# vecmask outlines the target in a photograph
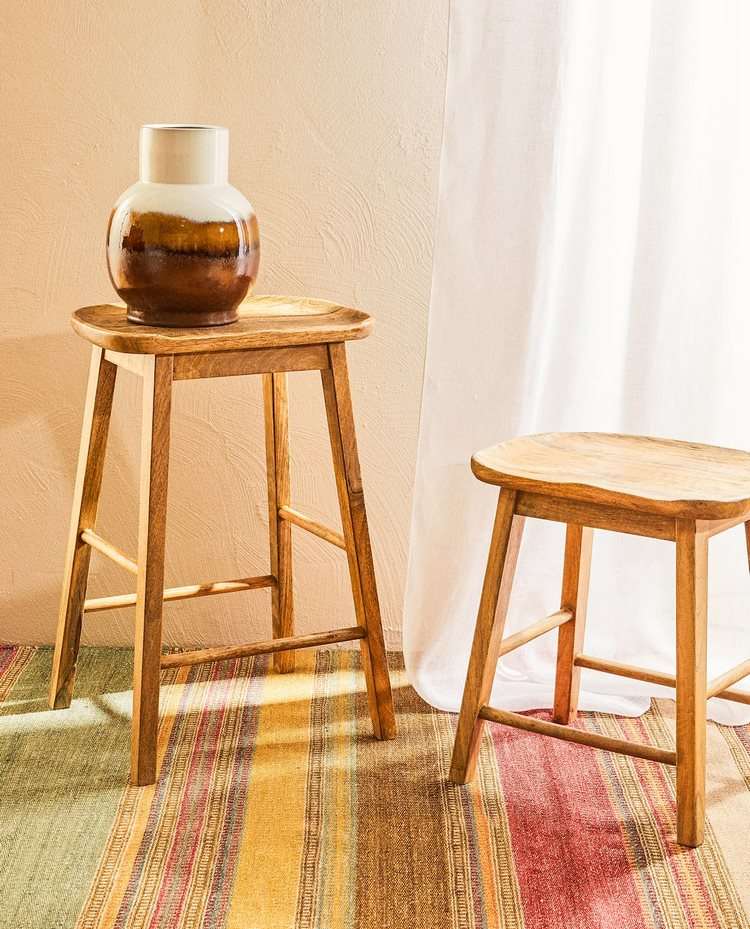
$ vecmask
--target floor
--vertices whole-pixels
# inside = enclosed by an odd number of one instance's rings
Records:
[[[48,649],[0,648],[0,929],[392,929],[463,929],[505,927],[572,929],[750,926],[750,728],[709,727],[709,817],[706,843],[698,850],[683,849],[674,842],[674,778],[672,769],[499,727],[486,727],[477,781],[464,789],[446,783],[455,717],[432,710],[408,687],[398,654],[391,657],[400,731],[393,743],[372,740],[357,653],[340,650],[299,653],[296,673],[276,676],[264,657],[169,671],[163,677],[159,783],[150,789],[127,787],[131,654],[123,649],[83,649],[74,703],[69,710],[50,712],[45,701],[51,655]],[[673,703],[660,700],[639,720],[585,714],[579,725],[611,735],[667,745],[673,741]]]

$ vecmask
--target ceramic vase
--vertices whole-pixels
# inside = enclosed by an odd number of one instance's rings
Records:
[[[259,232],[254,210],[242,194],[228,183],[228,130],[224,127],[197,125],[145,125],[140,130],[140,178],[116,201],[109,223],[107,250],[109,272],[114,288],[127,307],[129,321],[153,326],[214,326],[236,321],[238,307],[256,280],[259,261]]]

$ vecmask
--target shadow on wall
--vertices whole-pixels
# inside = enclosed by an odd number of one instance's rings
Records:
[[[30,454],[31,450],[21,440],[29,433],[33,432],[37,441],[43,440],[38,431],[43,431],[57,450],[56,458],[62,467],[70,467],[70,474],[74,475],[75,459],[70,459],[70,449],[78,440],[70,441],[70,407],[66,387],[83,366],[83,353],[74,350],[69,335],[60,333],[55,335],[37,336],[0,340],[0,369],[3,373],[2,392],[0,396],[0,426],[2,430],[5,467],[11,463],[15,455],[25,458],[27,466],[33,468],[35,463]]]
[[[2,451],[0,474],[0,524],[2,528],[2,558],[0,562],[0,641],[41,643],[53,641],[70,515],[71,495],[75,477],[88,368],[89,350],[67,330],[55,334],[0,340],[0,440]],[[107,493],[117,493],[135,481],[134,464],[124,443],[127,434],[113,423],[108,451]],[[135,396],[135,386],[128,387],[124,378],[118,379],[117,402],[121,409],[112,419],[125,415]]]
[[[66,474],[72,487],[75,476],[89,363],[89,349],[71,333],[0,340],[0,370],[2,374],[2,388],[0,392],[0,433],[2,437],[3,459],[5,468],[16,455],[34,472],[41,463],[33,458],[33,452],[43,443],[55,450],[54,460],[45,463],[50,472]],[[117,458],[118,442],[116,430],[111,430],[108,453]],[[124,377],[119,377],[117,386],[118,402],[122,403]],[[3,484],[8,475],[3,475]]]

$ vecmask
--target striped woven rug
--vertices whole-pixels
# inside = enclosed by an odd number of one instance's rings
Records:
[[[670,929],[674,927],[747,927],[750,910],[750,729],[709,728],[709,820],[705,845],[694,851],[674,844],[674,778],[672,769],[488,725],[475,784],[460,789],[446,783],[455,719],[427,707],[407,685],[398,656],[392,662],[401,734],[389,744],[372,741],[357,654],[345,650],[299,654],[299,671],[282,677],[268,672],[267,659],[246,659],[168,672],[163,678],[159,783],[152,788],[129,788],[127,781],[131,659],[125,650],[83,649],[75,702],[69,711],[49,712],[44,704],[51,656],[47,649],[0,649],[0,926],[4,929],[460,929],[507,927],[534,929]],[[589,713],[580,724],[600,732],[669,746],[673,737],[672,703],[659,702],[640,720],[622,720]]]

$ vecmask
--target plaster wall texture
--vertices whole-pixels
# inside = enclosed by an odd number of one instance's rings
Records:
[[[445,79],[448,2],[227,0],[134,0],[127,4],[30,2],[9,6],[0,25],[4,202],[0,256],[0,539],[0,641],[45,643],[53,641],[88,362],[88,346],[70,331],[68,317],[76,306],[115,299],[105,267],[104,242],[108,213],[117,196],[137,177],[137,131],[142,122],[205,122],[227,125],[231,130],[230,180],[255,204],[263,243],[258,292],[313,295],[363,307],[378,318],[373,337],[350,347],[350,368],[378,579],[388,642],[399,641],[427,319]],[[256,377],[175,384],[166,563],[167,585],[267,572],[268,558],[261,385]],[[123,372],[118,379],[98,527],[101,534],[128,552],[135,553],[140,401],[137,378]],[[339,522],[318,376],[311,374],[290,375],[293,503],[334,527]],[[165,606],[165,642],[177,645],[235,643],[269,634],[269,592],[257,591]],[[295,529],[295,595],[300,632],[353,622],[344,554]],[[83,642],[124,645],[132,640],[132,610],[92,614],[84,623]],[[93,553],[89,596],[131,591],[133,578]]]

